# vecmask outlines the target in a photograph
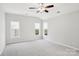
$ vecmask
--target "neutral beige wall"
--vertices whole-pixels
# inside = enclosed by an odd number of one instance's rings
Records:
[[[4,49],[5,45],[5,17],[4,19],[5,15],[4,17],[4,12],[1,6],[1,3],[0,6],[0,55]]]
[[[53,18],[51,18],[47,20],[48,24],[48,40],[50,40],[52,42],[58,42],[59,43],[68,45],[74,47],[79,48],[79,11],[74,11],[76,12],[66,13],[68,14],[63,14],[59,16],[57,16]]]
[[[34,17],[27,16],[19,15],[14,14],[6,13],[6,30],[7,28],[6,33],[6,42],[7,44],[10,43],[23,42],[21,41],[25,42],[24,41],[36,40],[34,33],[35,35],[34,31],[35,33],[34,28],[35,30],[34,25],[34,23],[41,23],[41,19]],[[13,21],[19,21],[20,23],[20,39],[11,39],[10,36],[11,32],[10,31],[10,22]],[[41,35],[40,35],[38,39],[40,39]]]

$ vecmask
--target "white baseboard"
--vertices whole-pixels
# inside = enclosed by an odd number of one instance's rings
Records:
[[[63,43],[53,41],[49,40],[46,41],[48,41],[55,44],[67,47],[75,50],[79,50],[79,48],[74,47]]]

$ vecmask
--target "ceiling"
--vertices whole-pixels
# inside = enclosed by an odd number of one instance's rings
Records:
[[[78,11],[79,9],[79,3],[44,3],[47,5],[52,4],[56,6],[54,7],[50,9],[49,8],[49,13],[44,13],[46,12],[42,13],[36,13],[37,10],[36,9],[32,10],[28,9],[30,7],[34,7],[32,6],[37,7],[41,6],[37,3],[3,3],[2,5],[5,11],[5,12],[10,13],[19,14],[23,15],[27,15],[41,18],[42,19],[47,19],[51,17],[56,17],[54,16],[60,15],[66,13],[73,12],[74,11]],[[60,11],[60,13],[57,13],[57,11]]]

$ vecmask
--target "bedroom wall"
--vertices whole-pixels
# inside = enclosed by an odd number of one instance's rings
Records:
[[[5,47],[5,20],[4,11],[1,4],[0,5],[0,54],[1,54]]]
[[[68,45],[66,46],[71,46],[75,48],[78,48],[79,50],[79,11],[74,11],[76,12],[73,12],[65,14],[60,15],[53,18],[50,18],[50,20],[47,20],[48,24],[48,39],[49,41],[58,43]]]
[[[14,14],[6,13],[6,30],[7,28],[6,33],[6,44],[19,42],[23,42],[27,41],[36,40],[35,31],[35,29],[34,31],[35,27],[34,23],[41,23],[41,19],[34,17],[27,16],[19,15]],[[10,31],[10,22],[12,21],[19,21],[20,23],[20,38],[18,39],[11,39],[10,36],[11,32]],[[40,39],[41,35],[38,35],[40,36],[36,39]]]

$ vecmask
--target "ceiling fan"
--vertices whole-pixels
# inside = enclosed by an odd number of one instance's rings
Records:
[[[54,5],[47,5],[46,7],[44,3],[40,3],[40,7],[36,8],[37,7],[29,7],[29,9],[37,9],[37,13],[41,13],[44,12],[48,13],[50,11],[47,9],[54,7]]]

